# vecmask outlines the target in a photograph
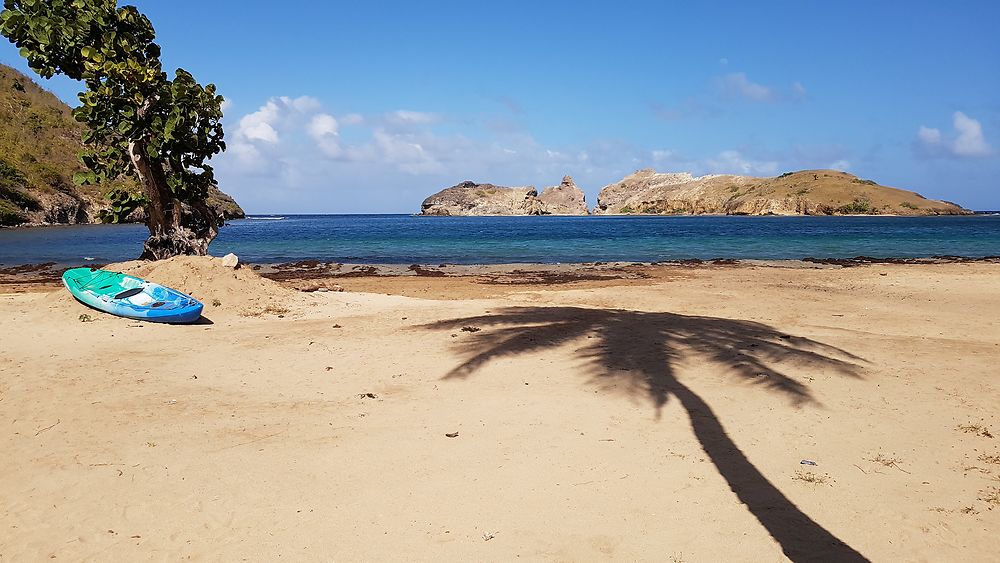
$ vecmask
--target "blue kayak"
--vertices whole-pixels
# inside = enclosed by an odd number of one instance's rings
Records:
[[[204,306],[201,302],[192,297],[173,289],[132,276],[107,270],[87,268],[75,268],[66,271],[62,277],[63,283],[74,297],[81,302],[91,307],[117,316],[154,322],[173,323],[192,323],[200,318]]]

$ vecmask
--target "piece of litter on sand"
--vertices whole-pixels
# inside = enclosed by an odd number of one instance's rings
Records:
[[[806,459],[800,460],[800,464],[803,465],[818,466],[818,463],[814,461]]]
[[[369,392],[367,393],[362,393],[358,395],[360,399],[361,398],[376,399],[377,395],[373,393]]]
[[[484,533],[483,536],[484,541],[490,541],[490,540],[495,538],[498,532],[493,532],[495,533]]]
[[[451,433],[446,433],[445,436],[451,438],[458,437],[459,433],[460,432],[453,432]]]
[[[467,332],[478,332],[482,329],[481,328],[473,326],[463,326],[460,331]]]

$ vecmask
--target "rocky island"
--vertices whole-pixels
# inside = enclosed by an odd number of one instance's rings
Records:
[[[421,207],[421,215],[454,216],[531,215],[588,215],[588,210],[584,194],[569,176],[565,176],[559,185],[546,188],[540,195],[533,186],[507,187],[466,181],[445,189],[425,199]]]
[[[807,170],[788,173],[775,177],[758,177],[735,175],[710,175],[695,177],[687,173],[661,173],[646,168],[600,190],[594,214],[715,214],[738,215],[962,215],[973,213],[953,203],[928,199],[914,192],[880,185],[874,181],[862,179],[848,173],[834,170]]]
[[[556,215],[588,215],[589,211],[583,191],[578,187],[570,176],[564,176],[559,186],[547,187],[538,197],[543,206],[543,214]]]
[[[104,198],[105,190],[116,188],[130,188],[126,182],[113,182],[108,185],[76,186],[72,175],[85,169],[76,156],[84,149],[80,138],[84,126],[73,119],[70,108],[51,93],[41,88],[30,78],[7,65],[0,65],[0,226],[13,226],[25,224],[69,224],[100,223],[101,213],[110,206]],[[209,191],[208,204],[226,219],[244,217],[244,212],[232,198],[215,187]],[[132,222],[144,222],[145,216],[141,209],[127,218]]]
[[[660,173],[652,169],[643,169],[602,188],[592,214],[609,215],[649,214],[654,215],[900,215],[968,215],[974,212],[950,202],[928,199],[915,192],[881,185],[876,182],[835,170],[807,170],[786,173],[775,177],[760,177],[724,174],[695,177],[689,173]],[[533,186],[504,187],[467,181],[441,191],[423,201],[421,215],[589,215],[583,191],[566,175],[560,185],[547,188],[539,195]]]

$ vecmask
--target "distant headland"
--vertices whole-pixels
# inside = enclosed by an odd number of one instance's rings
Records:
[[[760,177],[724,174],[695,177],[688,173],[662,173],[646,168],[602,188],[595,208],[588,209],[583,192],[568,175],[560,185],[546,188],[540,195],[533,186],[506,187],[467,181],[445,189],[425,199],[421,207],[421,215],[456,216],[513,215],[814,215],[892,215],[915,216],[938,215],[968,215],[974,213],[954,203],[928,199],[915,192],[881,185],[845,172],[830,170],[805,170],[772,177]]]

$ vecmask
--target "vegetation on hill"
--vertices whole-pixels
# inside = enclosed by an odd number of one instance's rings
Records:
[[[77,156],[85,149],[80,139],[85,127],[74,119],[70,108],[53,94],[43,89],[30,78],[8,66],[0,64],[0,225],[9,226],[27,223],[87,223],[100,222],[109,205],[104,196],[109,189],[139,190],[134,181],[121,180],[81,186],[73,184],[73,175],[86,170]],[[209,193],[209,205],[221,211],[226,218],[243,217],[243,211],[234,200],[216,188]],[[128,216],[129,221],[142,222],[145,215],[140,211]]]
[[[11,225],[35,220],[43,222],[46,204],[53,200],[63,200],[56,194],[64,194],[70,198],[100,199],[101,186],[75,187],[72,181],[73,174],[84,169],[77,156],[82,149],[80,139],[83,127],[72,118],[70,108],[22,74],[7,66],[0,65],[0,224]]]

